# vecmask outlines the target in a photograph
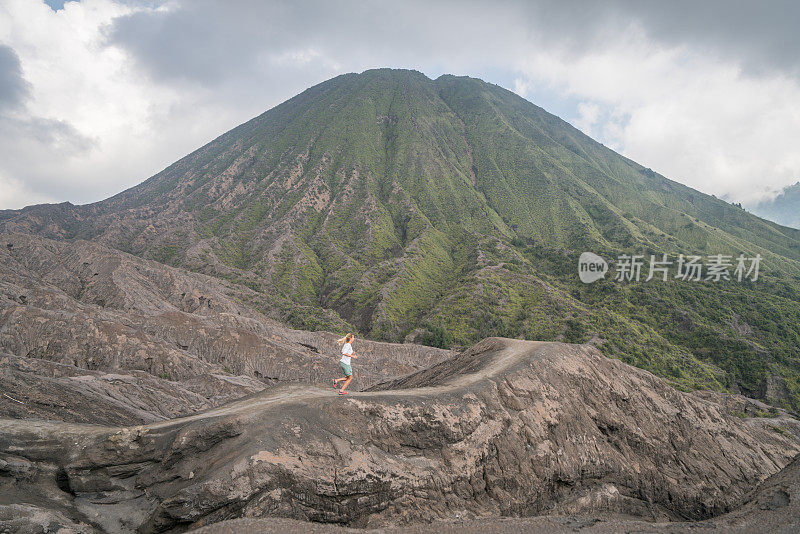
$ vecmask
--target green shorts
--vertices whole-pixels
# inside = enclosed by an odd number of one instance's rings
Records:
[[[352,369],[351,365],[340,361],[340,366],[343,372],[345,377],[353,375],[352,374]]]

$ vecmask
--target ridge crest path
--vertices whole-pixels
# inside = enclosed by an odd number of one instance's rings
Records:
[[[149,430],[166,428],[191,422],[253,411],[294,401],[337,396],[334,390],[315,386],[293,385],[284,385],[256,393],[218,407],[212,408],[190,415],[143,425],[117,427],[89,424],[29,420],[7,419],[0,418],[0,431],[13,431],[37,429],[69,432],[79,430],[101,434],[120,429],[134,429]],[[350,391],[351,398],[375,399],[384,396],[403,396],[414,397],[454,391],[471,385],[481,380],[493,377],[530,354],[532,349],[550,345],[559,345],[554,342],[546,342],[503,339],[505,346],[485,367],[478,372],[457,376],[441,385],[429,387],[415,387],[404,389],[382,389],[371,391]],[[394,380],[374,386],[375,388],[394,382]],[[482,343],[502,338],[486,338]],[[413,375],[423,374],[428,370],[423,370]]]
[[[592,346],[487,338],[464,352],[431,367],[341,399],[332,388],[281,386],[193,415],[140,426],[114,427],[41,421],[0,420],[0,492],[4,500],[58,513],[87,528],[108,532],[159,532],[205,525],[243,516],[280,517],[366,527],[460,517],[619,513],[650,520],[706,519],[734,508],[757,483],[786,466],[800,450],[800,423],[787,415],[744,420],[729,413],[718,394],[681,393],[653,374],[607,358]]]

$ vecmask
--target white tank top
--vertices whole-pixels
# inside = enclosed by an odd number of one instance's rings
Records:
[[[350,343],[345,343],[342,348],[342,355],[341,362],[345,364],[350,365],[351,359],[349,355],[353,354],[353,350]]]

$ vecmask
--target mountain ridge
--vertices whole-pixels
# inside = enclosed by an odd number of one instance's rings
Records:
[[[720,404],[693,393],[680,393],[652,374],[607,358],[590,346],[490,338],[439,364],[450,371],[420,371],[410,384],[394,383],[344,399],[329,387],[283,386],[182,418],[131,427],[68,424],[61,422],[0,420],[0,456],[9,472],[0,481],[14,502],[28,503],[28,510],[59,512],[67,525],[89,532],[159,532],[198,527],[242,516],[282,517],[362,527],[411,524],[455,517],[616,514],[661,521],[699,520],[722,514],[737,505],[755,484],[789,464],[800,450],[800,422],[788,416],[737,418]]]
[[[594,339],[605,353],[671,378],[684,386],[729,389],[767,398],[768,382],[783,381],[771,402],[797,410],[800,402],[800,330],[800,231],[767,222],[721,200],[690,189],[617,154],[560,119],[504,89],[473,78],[444,75],[434,81],[415,71],[379,69],[342,75],[315,86],[226,133],[137,186],[101,202],[85,206],[36,207],[1,215],[0,229],[64,239],[81,238],[246,286],[262,294],[264,314],[301,329],[355,330],[373,339],[463,347],[490,335],[585,342]],[[709,283],[613,284],[607,279],[588,287],[575,282],[577,254],[586,249],[611,258],[623,253],[762,254],[765,266],[760,283],[717,286]]]
[[[0,391],[0,416],[23,419],[42,419],[101,424],[138,424],[167,419],[224,403],[279,384],[296,383],[327,385],[337,369],[338,334],[292,330],[255,311],[260,295],[245,287],[147,260],[87,241],[56,241],[26,234],[0,234]],[[410,344],[396,345],[359,339],[359,352],[363,357],[355,390],[423,368],[451,355],[450,351]]]

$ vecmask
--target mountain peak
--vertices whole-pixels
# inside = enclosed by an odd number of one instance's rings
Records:
[[[317,85],[224,134],[139,185],[102,202],[86,206],[37,209],[2,215],[0,226],[7,231],[36,232],[52,237],[93,239],[113,248],[249,286],[270,301],[263,312],[302,329],[356,330],[375,339],[464,346],[489,335],[566,340],[615,339],[605,350],[688,384],[712,387],[735,382],[754,392],[774,376],[800,376],[800,365],[790,373],[782,359],[743,376],[731,354],[754,359],[750,346],[729,317],[742,317],[738,306],[767,306],[749,286],[726,287],[734,296],[713,311],[702,307],[678,310],[673,292],[697,292],[699,302],[718,302],[716,287],[643,286],[648,298],[606,281],[589,287],[574,283],[579,252],[592,251],[610,259],[620,254],[763,255],[768,266],[763,283],[782,297],[800,294],[792,281],[800,272],[800,231],[767,222],[727,203],[670,180],[602,146],[562,120],[509,91],[474,78],[444,75],[434,80],[415,70],[376,69],[339,76]],[[798,329],[789,306],[785,315],[764,326],[755,315],[743,320],[763,344],[791,350],[771,333],[776,328]],[[686,334],[674,335],[657,320],[647,319],[651,306],[678,321],[689,321]],[[707,335],[707,328],[726,340],[706,354],[697,352],[693,339]],[[692,372],[679,376],[675,361],[690,361]],[[618,290],[627,304],[617,309],[612,298]],[[652,341],[643,349],[636,340],[641,334]]]

